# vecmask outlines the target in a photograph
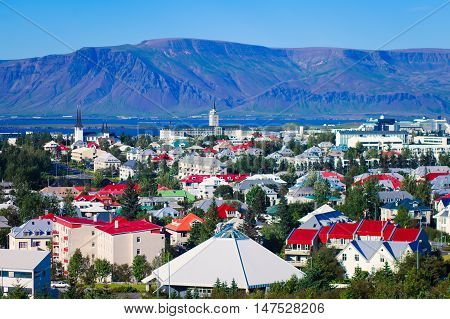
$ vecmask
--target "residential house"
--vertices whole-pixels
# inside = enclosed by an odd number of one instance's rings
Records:
[[[390,203],[384,205],[380,208],[381,214],[381,220],[385,221],[388,220],[394,220],[398,213],[400,207],[406,208],[409,213],[410,217],[417,220],[422,223],[429,225],[431,221],[432,210],[430,207],[423,205],[420,200],[408,199],[403,199],[403,200]]]
[[[449,207],[445,208],[435,215],[433,217],[436,221],[436,229],[445,233],[450,234],[450,216],[449,211],[450,211]]]
[[[175,246],[178,245],[184,246],[188,241],[189,237],[189,233],[191,230],[193,225],[197,223],[203,223],[204,220],[191,212],[182,218],[177,218],[173,219],[171,223],[166,226],[167,232],[171,234],[171,245]]]
[[[349,222],[352,220],[341,212],[336,210],[326,204],[309,213],[303,217],[299,220],[300,224],[300,228],[304,228],[315,229],[335,223],[344,222]]]
[[[215,158],[211,158],[196,156],[187,156],[180,159],[178,164],[179,166],[179,178],[184,178],[190,175],[196,174],[205,175],[205,174],[209,175],[226,174],[227,172],[227,166]]]
[[[116,158],[116,157],[109,153],[107,153],[103,155],[96,158],[95,157],[94,164],[94,171],[101,170],[113,169],[114,170],[118,169],[121,164],[120,160]]]
[[[317,250],[319,246],[319,236],[320,229],[294,229],[289,235],[286,241],[286,246],[284,251],[285,255],[285,259],[292,265],[296,267],[303,267],[307,265],[307,261],[311,255],[313,251]]]
[[[382,191],[378,192],[378,197],[381,203],[385,204],[402,201],[402,200],[407,199],[411,200],[414,198],[413,197],[409,192],[405,191],[397,190],[399,191]]]
[[[137,167],[137,161],[135,160],[128,160],[120,166],[119,173],[120,179],[123,181],[133,177],[135,175]]]
[[[11,228],[9,235],[9,249],[18,250],[50,250],[50,246],[52,238],[53,222],[53,214],[45,215],[38,219],[32,219],[26,222],[20,226]]]

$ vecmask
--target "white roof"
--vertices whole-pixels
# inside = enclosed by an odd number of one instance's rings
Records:
[[[305,276],[302,272],[254,241],[233,228],[228,227],[211,238],[155,270],[142,282],[147,283],[156,278],[162,285],[169,285],[169,269],[170,271],[170,284],[175,286],[196,287],[212,287],[217,279],[230,284],[234,278],[238,288],[245,289],[267,286],[272,283],[287,280],[295,274],[298,278]]]
[[[4,269],[8,269],[15,270],[13,269],[28,270],[32,270],[48,256],[51,253],[47,251],[19,250],[16,250],[0,249],[0,268]]]

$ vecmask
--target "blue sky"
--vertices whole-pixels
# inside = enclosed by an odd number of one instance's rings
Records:
[[[6,3],[74,48],[138,43],[147,39],[171,37],[188,37],[231,41],[275,47],[299,47],[322,46],[367,49],[375,49],[416,22],[448,0],[361,0],[357,1],[343,0],[326,1],[318,0],[258,0],[206,0],[200,1],[194,0],[126,1],[84,0],[62,1],[0,0],[0,59],[14,59],[70,52],[70,50],[3,5]],[[450,48],[450,4],[407,32],[388,45],[385,49],[406,48]]]

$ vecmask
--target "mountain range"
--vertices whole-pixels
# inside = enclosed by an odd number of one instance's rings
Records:
[[[450,110],[450,49],[418,49],[373,51],[337,48],[272,48],[228,42],[192,39],[159,39],[144,41],[139,44],[107,47],[83,48],[72,53],[25,59],[0,61],[0,113],[11,115],[71,115],[75,113],[76,105],[80,105],[84,114],[108,116],[183,116],[204,114],[215,101],[220,115],[242,115],[294,117],[355,117],[381,113],[406,116],[425,115],[447,115]]]

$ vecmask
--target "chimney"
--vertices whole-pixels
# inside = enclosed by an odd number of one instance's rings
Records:
[[[119,228],[119,222],[120,221],[116,220],[114,222],[114,227],[115,229]]]
[[[96,222],[97,222],[97,214],[94,214],[93,217],[93,221]]]

